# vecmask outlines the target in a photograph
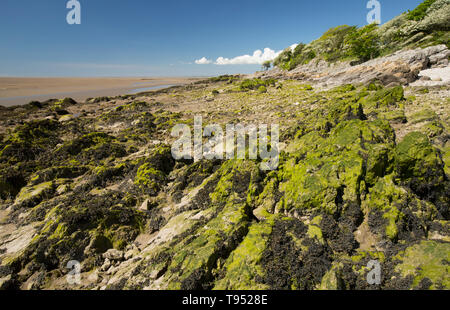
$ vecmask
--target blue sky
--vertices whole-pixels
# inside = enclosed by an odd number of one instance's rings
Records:
[[[260,65],[238,65],[196,64],[195,60],[205,58],[214,61],[219,57],[232,58],[268,48],[276,52],[298,42],[309,42],[317,38],[328,28],[343,24],[360,26],[366,24],[367,0],[280,0],[274,1],[258,0],[166,0],[162,1],[142,0],[78,0],[81,5],[81,25],[67,25],[66,16],[69,11],[66,7],[67,0],[0,0],[0,76],[201,76],[234,73],[249,73],[259,69]],[[405,11],[416,7],[422,0],[380,0],[383,23]]]

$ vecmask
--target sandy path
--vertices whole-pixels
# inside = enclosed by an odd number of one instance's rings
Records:
[[[420,78],[421,77],[428,77],[432,80],[426,81],[422,80],[418,80],[411,84],[411,86],[427,86],[446,85],[450,85],[450,66],[446,66],[448,67],[440,68],[436,68],[424,70],[419,73]]]

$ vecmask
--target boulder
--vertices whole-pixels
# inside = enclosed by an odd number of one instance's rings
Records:
[[[12,285],[13,282],[12,277],[11,275],[8,275],[0,279],[0,290],[5,290],[9,289]]]
[[[105,253],[103,254],[103,258],[108,259],[111,261],[119,261],[123,260],[124,256],[124,253],[121,251],[114,249],[110,249]]]

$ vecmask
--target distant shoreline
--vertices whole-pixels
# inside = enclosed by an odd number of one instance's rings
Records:
[[[143,91],[150,89],[156,89],[168,87],[176,85],[183,85],[205,78],[203,77],[164,77],[120,78],[48,78],[44,77],[40,78],[10,77],[0,77],[0,105],[7,107],[15,105],[23,105],[33,101],[44,101],[49,99],[58,98],[70,97],[77,101],[83,101],[89,98],[105,96],[114,96],[135,93],[140,89]]]

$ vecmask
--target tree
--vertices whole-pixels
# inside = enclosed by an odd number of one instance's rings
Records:
[[[352,55],[363,61],[367,61],[374,58],[378,57],[380,54],[380,39],[377,30],[378,25],[374,23],[361,28],[356,30],[348,36],[348,42],[350,46],[350,51]]]
[[[306,47],[306,44],[302,43],[299,43],[295,48],[293,51],[292,56],[295,57],[298,55],[300,55],[305,47]]]
[[[262,65],[263,70],[266,71],[270,69],[272,65],[272,63],[269,59],[269,61],[265,61]]]
[[[424,19],[426,15],[428,10],[431,6],[437,0],[426,0],[422,3],[412,11],[408,11],[407,19],[409,20],[420,21]]]
[[[287,48],[276,58],[274,59],[273,64],[275,66],[283,67],[283,65],[287,64],[292,58],[292,52],[291,48]]]

